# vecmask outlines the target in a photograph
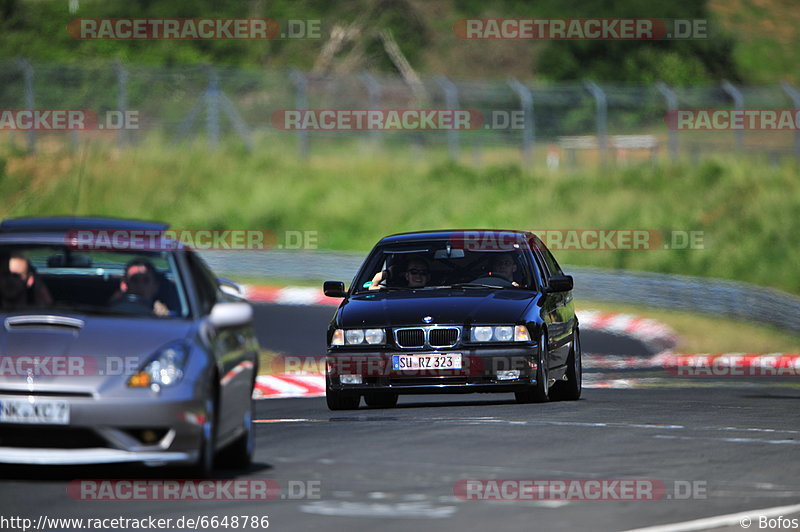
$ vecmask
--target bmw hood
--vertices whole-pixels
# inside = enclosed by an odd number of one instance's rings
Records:
[[[518,290],[472,289],[435,289],[411,291],[359,294],[352,297],[341,306],[338,317],[339,325],[343,327],[374,327],[420,325],[427,323],[436,324],[471,324],[516,323],[521,319],[527,307],[538,297],[538,293]],[[423,321],[427,316],[431,319]]]

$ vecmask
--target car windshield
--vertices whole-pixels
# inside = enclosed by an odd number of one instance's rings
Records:
[[[450,241],[442,240],[379,246],[370,254],[356,281],[353,292],[429,289],[434,290],[448,287],[505,289],[510,288],[533,288],[535,284],[526,255],[518,245],[504,249],[467,249],[452,246]]]
[[[186,317],[190,314],[187,300],[175,261],[175,253],[142,251],[76,251],[65,246],[43,245],[15,245],[0,245],[0,309],[5,312],[22,310],[51,311],[71,311],[83,313],[168,318]]]

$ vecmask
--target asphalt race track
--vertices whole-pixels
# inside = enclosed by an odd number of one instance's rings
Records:
[[[3,467],[0,494],[2,516],[74,518],[156,517],[171,518],[210,516],[269,516],[269,530],[374,530],[391,531],[422,530],[624,530],[716,517],[699,528],[668,527],[663,530],[743,530],[738,517],[718,517],[765,508],[770,518],[799,519],[800,485],[796,462],[800,447],[800,389],[788,378],[679,378],[649,370],[587,370],[586,379],[617,378],[645,383],[631,388],[587,388],[579,402],[515,405],[512,395],[402,396],[397,408],[385,410],[365,408],[350,412],[328,412],[323,398],[262,400],[257,403],[257,461],[246,473],[221,469],[221,479],[274,479],[282,493],[271,501],[79,501],[66,493],[72,479],[166,479],[169,472],[131,467],[52,468],[36,467]],[[258,305],[257,326],[263,346],[290,354],[318,354],[324,347],[324,330],[334,308]],[[588,331],[582,337],[586,358],[618,355],[645,356],[652,353],[636,341]],[[523,481],[548,481],[551,497],[517,496]],[[634,496],[616,487],[620,478],[649,488]],[[598,481],[608,489],[596,500],[589,480]],[[498,480],[471,484],[470,492],[463,490],[467,479]],[[474,500],[482,496],[517,500]],[[750,529],[764,530],[754,518]]]

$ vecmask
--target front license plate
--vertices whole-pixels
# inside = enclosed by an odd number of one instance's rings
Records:
[[[399,371],[408,370],[433,369],[461,369],[461,354],[410,354],[408,355],[392,355],[392,364],[393,370]]]
[[[0,401],[0,423],[48,424],[57,424],[64,425],[69,423],[69,404],[67,401],[49,400],[35,400],[32,402],[26,399],[4,399]]]

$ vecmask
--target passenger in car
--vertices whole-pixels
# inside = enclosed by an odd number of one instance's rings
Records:
[[[2,308],[13,309],[25,307],[45,307],[53,304],[53,298],[42,280],[38,278],[36,271],[32,263],[23,253],[11,253],[0,275],[0,299],[2,299]]]
[[[409,262],[404,275],[409,288],[420,288],[424,287],[428,284],[431,275],[429,266],[426,260],[419,258],[412,258]]]
[[[155,268],[151,262],[143,259],[135,259],[126,265],[124,276],[120,284],[120,291],[113,295],[111,299],[111,304],[118,308],[124,307],[134,309],[141,307],[151,310],[153,314],[164,317],[169,315],[169,309],[164,303],[156,299],[156,295],[159,291],[160,284]]]
[[[401,269],[402,277],[401,279],[396,272],[400,266],[396,262],[385,269],[378,272],[374,275],[371,281],[367,284],[368,290],[379,290],[387,287],[389,283],[393,278],[396,286],[399,282],[405,281],[405,285],[411,288],[421,288],[426,286],[430,279],[430,268],[427,261],[423,258],[419,257],[415,257],[410,259],[405,269]]]

